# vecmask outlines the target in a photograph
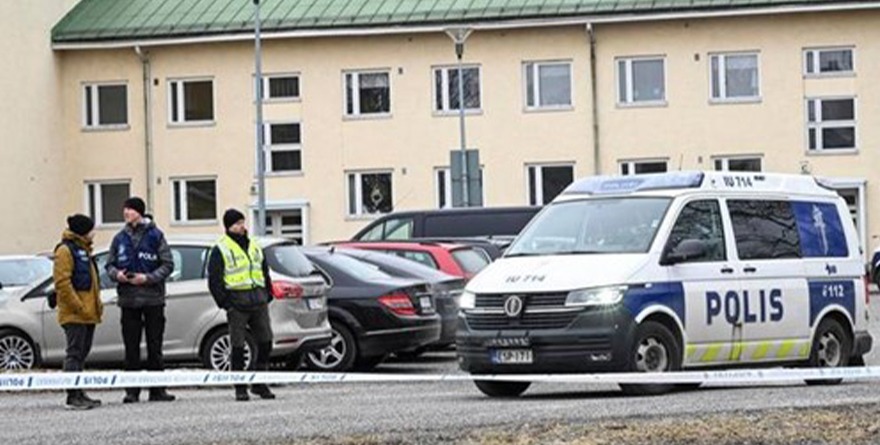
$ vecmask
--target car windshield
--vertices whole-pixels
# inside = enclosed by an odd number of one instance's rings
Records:
[[[533,223],[527,227],[505,254],[506,257],[516,256],[591,253],[640,253],[647,252],[658,228],[670,203],[670,198],[630,198],[591,199],[563,202],[551,205],[538,215]]]
[[[0,260],[0,284],[5,287],[20,286],[24,286],[51,275],[53,264],[48,258],[30,258],[28,259]]]
[[[309,275],[314,271],[314,267],[296,245],[290,244],[279,244],[270,246],[264,249],[269,267],[275,271],[293,277],[304,277]]]

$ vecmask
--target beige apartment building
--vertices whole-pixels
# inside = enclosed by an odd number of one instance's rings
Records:
[[[593,5],[591,10],[537,9],[514,16],[487,8],[477,20],[470,10],[452,7],[441,19],[421,19],[414,13],[398,24],[392,15],[364,12],[319,26],[286,28],[270,17],[308,16],[313,10],[280,11],[289,0],[265,0],[270,19],[263,40],[264,103],[269,227],[274,233],[312,243],[349,237],[379,214],[395,210],[445,207],[451,204],[450,152],[459,148],[456,58],[446,27],[463,25],[473,29],[463,53],[467,146],[479,150],[485,206],[544,204],[574,178],[597,174],[630,174],[683,169],[753,170],[811,174],[824,177],[848,200],[867,249],[871,250],[880,234],[880,173],[875,172],[880,153],[880,5],[873,2],[797,2],[779,7],[732,0],[722,8],[688,6],[691,2],[667,2],[671,7],[646,10],[618,1],[534,2]],[[57,25],[53,35],[60,79],[58,98],[63,165],[57,166],[59,206],[55,218],[78,210],[93,214],[99,222],[99,241],[106,242],[119,227],[121,201],[130,194],[145,196],[158,223],[170,233],[217,233],[225,207],[255,208],[254,34],[247,32],[252,11],[236,10],[226,22],[194,7],[176,16],[178,28],[157,25],[153,7],[109,9],[100,20],[88,21],[107,0],[83,2]],[[113,13],[125,18],[125,26],[111,27]]]

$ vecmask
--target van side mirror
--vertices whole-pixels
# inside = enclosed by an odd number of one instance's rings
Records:
[[[660,261],[660,265],[667,266],[705,257],[708,252],[708,247],[704,241],[695,239],[685,239],[678,243],[674,248],[666,249]]]

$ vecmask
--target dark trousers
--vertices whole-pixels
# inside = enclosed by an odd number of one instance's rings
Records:
[[[150,306],[139,308],[130,308],[122,307],[121,319],[122,333],[125,349],[125,370],[130,371],[143,370],[141,360],[141,346],[142,333],[145,333],[147,350],[146,369],[152,371],[160,371],[164,369],[162,349],[165,325],[164,306]],[[140,389],[132,388],[129,392],[138,393]]]
[[[63,366],[64,371],[71,372],[78,372],[83,370],[85,361],[92,347],[95,329],[95,324],[65,324],[63,327],[66,339],[66,354]],[[68,393],[78,392],[76,390],[69,390]]]
[[[250,370],[269,371],[269,359],[272,348],[273,333],[271,327],[268,305],[264,304],[252,309],[242,310],[233,308],[227,309],[227,320],[229,325],[230,339],[232,348],[231,355],[231,370],[236,371],[245,370],[245,335],[247,331],[251,332],[257,343],[257,351],[251,351]],[[246,391],[246,385],[236,385],[236,391]],[[254,385],[262,387],[267,390],[264,385]]]

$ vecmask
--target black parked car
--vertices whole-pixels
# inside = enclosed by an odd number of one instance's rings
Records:
[[[425,281],[430,284],[431,293],[434,297],[436,308],[441,318],[442,327],[440,338],[436,343],[397,355],[416,355],[428,349],[441,349],[454,344],[459,306],[459,300],[465,285],[465,280],[460,278],[423,265],[414,261],[397,256],[380,252],[360,249],[340,248],[336,252],[350,256],[371,264],[392,276],[417,279]]]
[[[327,294],[328,308],[332,334],[331,344],[327,348],[307,354],[305,364],[311,368],[325,371],[370,370],[392,353],[417,349],[436,342],[440,338],[441,326],[429,285],[425,280],[394,277],[370,264],[337,252],[335,248],[314,247],[302,249],[304,253],[332,286]]]

